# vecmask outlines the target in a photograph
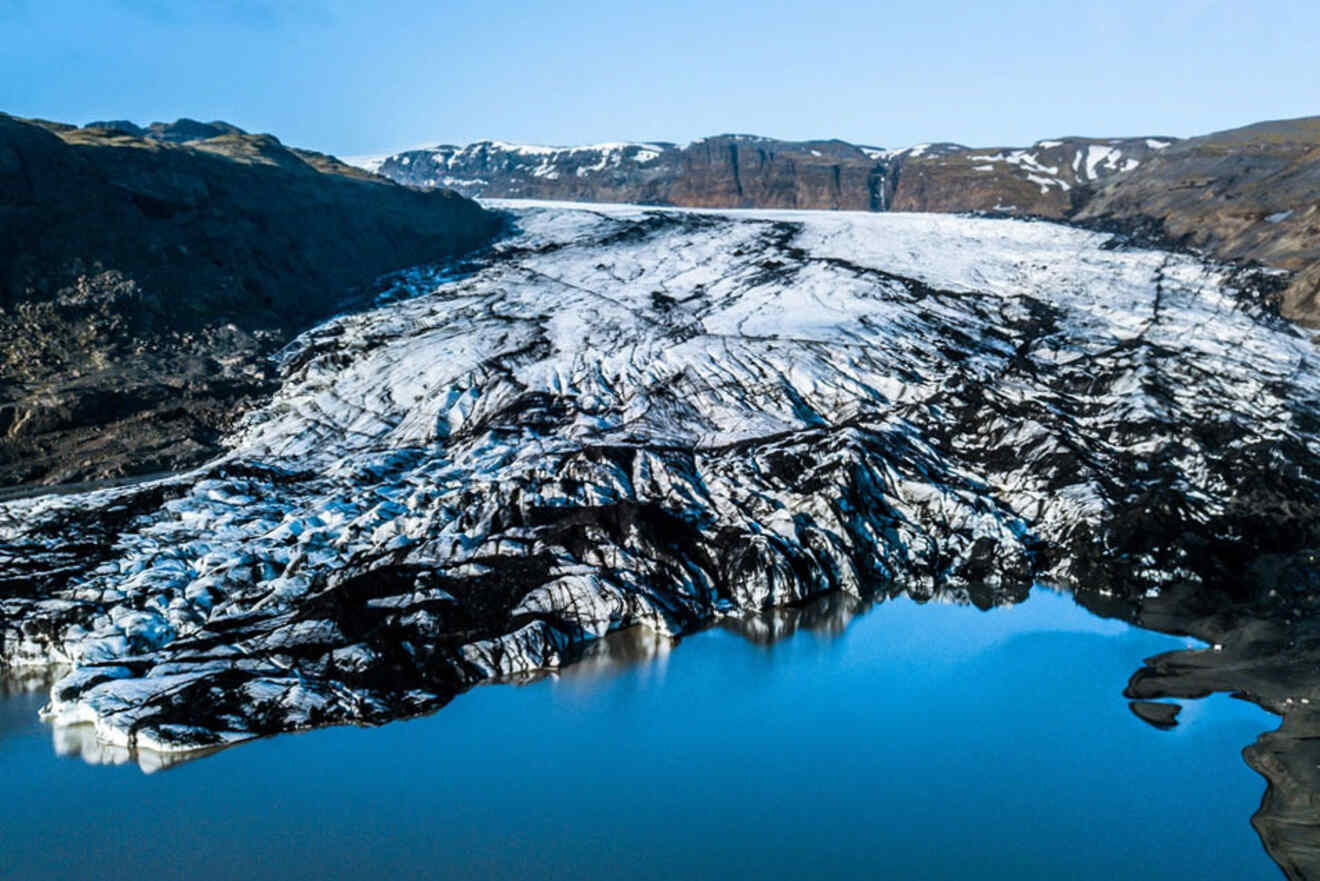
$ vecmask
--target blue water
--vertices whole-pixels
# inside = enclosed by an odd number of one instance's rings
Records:
[[[477,688],[431,717],[370,729],[338,728],[254,742],[147,776],[134,765],[97,766],[54,754],[51,729],[34,719],[41,694],[0,700],[0,877],[7,879],[318,879],[506,878],[647,879],[713,878],[1074,879],[1274,879],[1280,877],[1249,824],[1265,785],[1243,762],[1239,751],[1278,721],[1253,706],[1221,696],[1188,704],[1178,728],[1159,732],[1132,716],[1120,691],[1143,658],[1186,643],[1091,617],[1068,598],[1039,590],[1023,606],[987,611],[898,600],[880,604],[836,632],[801,632],[766,646],[719,628],[691,636],[670,651],[648,656],[629,635],[610,645],[628,661],[590,660],[555,680]]]

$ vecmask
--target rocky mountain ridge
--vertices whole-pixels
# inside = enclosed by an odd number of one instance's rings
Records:
[[[446,145],[358,162],[371,171],[412,186],[445,186],[474,197],[613,202],[715,208],[759,208],[819,210],[990,211],[1064,218],[1074,207],[1073,191],[1132,168],[1175,141],[1169,138],[1067,139],[1041,141],[1028,148],[975,149],[956,144],[925,144],[894,151],[836,140],[790,142],[750,135],[719,135],[681,146],[668,142],[614,143],[562,148],[483,141],[462,147]]]

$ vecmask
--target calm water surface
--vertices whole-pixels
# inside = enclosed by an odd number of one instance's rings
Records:
[[[431,717],[370,729],[338,728],[259,741],[147,776],[135,765],[97,766],[55,752],[52,729],[35,719],[44,693],[0,699],[0,879],[333,879],[492,878],[671,879],[684,878],[1105,879],[1278,879],[1249,823],[1265,785],[1241,760],[1240,750],[1278,721],[1252,705],[1220,696],[1187,704],[1177,729],[1160,732],[1132,716],[1120,692],[1143,658],[1184,642],[1093,618],[1066,597],[1039,590],[1021,606],[982,612],[966,607],[887,601],[841,627],[846,617],[765,645],[720,628],[689,637],[670,652],[634,635],[612,641],[609,654],[530,685],[478,687]]]

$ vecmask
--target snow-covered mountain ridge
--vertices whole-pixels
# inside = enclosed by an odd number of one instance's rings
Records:
[[[1260,278],[1183,254],[1119,247],[1105,235],[1052,224],[913,214],[658,211],[622,206],[509,205],[520,231],[463,275],[410,273],[397,297],[374,311],[337,318],[300,337],[281,357],[282,389],[228,438],[228,455],[195,472],[129,488],[7,502],[0,507],[0,655],[9,666],[69,663],[73,670],[53,688],[50,712],[61,723],[91,722],[104,742],[177,751],[323,723],[381,721],[434,708],[478,680],[556,668],[590,639],[629,625],[677,635],[716,617],[797,602],[825,592],[899,592],[986,605],[1017,601],[1040,579],[1126,600],[1176,585],[1232,586],[1261,558],[1318,544],[1320,381],[1312,345],[1267,306]]]
[[[472,197],[558,199],[675,205],[691,207],[951,211],[989,210],[1063,218],[1076,207],[1073,190],[1132,169],[1174,142],[1171,138],[1063,139],[1042,141],[1025,148],[975,149],[956,144],[926,144],[890,150],[833,140],[790,142],[750,135],[721,135],[682,145],[667,142],[615,143],[569,147],[547,147],[486,140],[460,147],[447,145],[355,160],[365,168],[405,184],[427,188],[447,186]]]

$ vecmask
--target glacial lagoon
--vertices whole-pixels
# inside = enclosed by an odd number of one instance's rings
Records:
[[[14,691],[0,701],[0,797],[5,879],[319,879],[504,878],[667,879],[681,877],[965,879],[1268,879],[1281,877],[1249,823],[1266,783],[1243,762],[1240,750],[1279,721],[1254,705],[1222,695],[1185,703],[1176,728],[1161,731],[1133,716],[1121,690],[1145,657],[1189,643],[1093,616],[1064,595],[1039,588],[1021,605],[990,609],[898,599],[863,605],[836,595],[808,607],[730,622],[672,643],[639,628],[612,636],[558,676],[475,688],[431,716],[370,728],[339,727],[254,741],[150,773],[154,760],[101,749],[75,729],[56,730],[37,718],[46,693]]]

